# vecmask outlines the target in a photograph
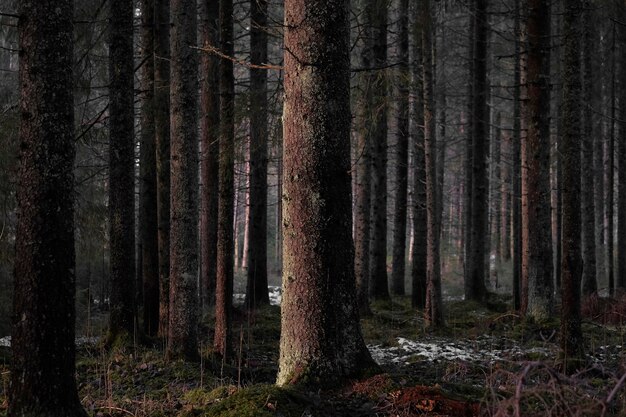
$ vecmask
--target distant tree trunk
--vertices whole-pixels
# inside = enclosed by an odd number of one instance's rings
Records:
[[[561,113],[562,93],[561,79],[562,75],[561,66],[562,57],[561,50],[561,44],[562,0],[557,0],[554,6],[552,16],[556,15],[556,28],[552,36],[554,42],[552,46],[556,57],[553,72],[555,76],[553,83],[555,86],[555,110],[553,111],[556,127],[556,134],[552,144],[555,148],[553,151],[554,168],[556,172],[554,181],[555,185],[553,188],[555,196],[555,200],[553,206],[554,213],[553,218],[554,223],[552,229],[553,233],[554,251],[553,261],[554,269],[553,273],[556,289],[560,291],[561,273],[562,242],[561,237],[562,215],[562,157],[560,149],[562,138],[562,117]]]
[[[476,0],[469,0],[468,5],[468,63],[467,96],[466,139],[464,165],[465,180],[464,185],[464,246],[463,250],[464,266],[464,293],[470,292],[472,263],[473,259],[472,248],[472,203],[473,199],[472,195],[473,191],[473,157],[474,125],[475,119],[473,115],[474,111],[474,95],[475,51],[475,39],[476,33],[475,28],[476,22],[475,18]]]
[[[501,186],[500,191],[500,247],[499,251],[502,261],[509,261],[511,258],[511,252],[510,248],[511,236],[511,214],[512,166],[511,154],[512,146],[511,136],[504,135],[502,139],[500,173]]]
[[[109,55],[110,96],[109,117],[110,146],[109,155],[109,216],[110,238],[110,278],[111,284],[109,330],[106,344],[129,343],[135,332],[135,208],[134,169],[135,165],[134,142],[134,79],[133,56],[133,23],[134,9],[131,3],[121,0],[110,0],[111,17],[110,22]]]
[[[198,358],[197,341],[197,317],[198,237],[198,166],[197,97],[198,85],[197,81],[198,63],[196,51],[191,48],[197,44],[197,23],[196,4],[194,0],[171,0],[171,75],[170,92],[171,114],[170,118],[171,130],[171,192],[170,235],[171,241],[170,258],[170,309],[167,348],[167,358],[182,357],[189,360],[194,360]]]
[[[201,56],[200,69],[201,73],[200,96],[201,111],[200,118],[201,135],[200,144],[202,185],[200,192],[201,201],[200,218],[201,288],[202,300],[205,306],[214,305],[215,299],[217,248],[217,223],[219,148],[218,144],[220,99],[219,94],[219,59],[216,55],[204,52]],[[201,28],[200,28],[202,46],[219,47],[219,1],[203,0],[200,3]]]
[[[584,132],[581,143],[581,194],[580,199],[582,206],[582,231],[583,267],[582,271],[583,289],[585,295],[590,295],[597,292],[596,269],[595,224],[594,212],[595,208],[594,199],[594,187],[593,166],[594,154],[592,120],[592,106],[584,106],[583,119]],[[585,103],[591,103],[593,92],[593,75],[591,65],[592,60],[591,53],[593,46],[591,27],[593,18],[592,7],[590,0],[585,0],[584,37],[583,41],[584,73],[583,99]]]
[[[267,185],[268,147],[267,70],[251,68],[250,73],[250,119],[251,126],[250,147],[250,175],[249,196],[250,200],[248,224],[249,234],[248,241],[246,305],[251,309],[263,304],[269,304],[267,266]],[[266,64],[268,43],[267,32],[267,0],[251,0],[251,37],[250,41],[251,53],[251,63],[258,65]]]
[[[351,233],[351,194],[350,165],[349,18],[348,2],[341,0],[286,0],[285,5],[285,48],[292,53],[285,54],[284,153],[284,269],[279,370],[277,381],[279,385],[297,384],[324,385],[358,374],[366,367],[375,367],[361,335],[356,300],[353,262],[345,262],[354,256]]]
[[[17,192],[17,219],[15,247],[12,344],[12,366],[8,415],[12,417],[33,416],[48,416],[87,417],[78,398],[75,377],[75,260],[74,227],[74,183],[73,166],[75,157],[73,83],[73,0],[43,2],[36,0],[24,0],[19,3],[19,71],[21,123],[19,133],[20,147],[19,170]]]
[[[372,208],[370,254],[370,297],[376,299],[389,299],[389,294],[387,274],[387,146],[387,118],[388,108],[387,85],[387,76],[385,70],[378,70],[374,82],[373,104],[376,111],[373,117],[372,158]],[[371,0],[374,2],[372,15],[373,49],[373,63],[375,67],[384,67],[387,63],[387,27],[388,13],[386,0]]]
[[[564,370],[569,373],[579,369],[584,359],[580,306],[581,298],[580,289],[582,269],[581,239],[580,150],[581,135],[579,126],[581,113],[580,108],[581,87],[580,82],[580,60],[579,51],[582,5],[580,0],[571,0],[566,3],[564,19],[563,112],[563,180],[568,186],[563,188],[563,232],[562,285],[561,335],[562,362]]]
[[[141,177],[140,222],[141,254],[143,282],[143,330],[148,335],[153,336],[157,334],[159,322],[159,282],[158,259],[158,238],[156,152],[154,116],[154,5],[152,1],[142,0],[142,41],[143,47],[142,54],[144,61],[142,69],[142,87],[144,98],[141,110],[141,124],[140,171]]]
[[[427,242],[427,279],[425,312],[424,316],[426,327],[437,328],[444,326],[441,284],[440,245],[440,227],[437,214],[436,150],[434,102],[434,96],[432,40],[432,33],[430,1],[424,0],[422,4],[422,47],[424,120],[424,143],[426,182]]]
[[[614,275],[614,191],[614,169],[615,163],[614,159],[615,127],[615,104],[616,88],[615,77],[616,67],[615,63],[616,49],[616,35],[615,24],[613,24],[611,75],[611,96],[610,125],[608,141],[606,149],[604,169],[605,181],[604,179],[606,200],[605,211],[605,238],[607,254],[606,268],[608,279],[609,295],[613,297],[615,288]]]
[[[502,236],[500,227],[502,214],[501,209],[502,201],[501,185],[502,181],[501,170],[502,143],[501,124],[501,113],[498,111],[495,117],[495,121],[493,141],[492,147],[493,151],[491,160],[493,173],[491,186],[491,195],[490,200],[493,201],[492,211],[493,215],[492,231],[489,235],[493,235],[493,246],[495,254],[494,288],[498,288],[499,284],[498,279],[498,268],[501,262],[501,240]]]
[[[394,295],[405,295],[406,238],[407,208],[408,168],[409,126],[409,39],[408,28],[409,4],[408,0],[399,0],[399,36],[398,56],[399,64],[397,73],[398,77],[397,130],[396,195],[394,218],[392,277],[392,291]]]
[[[415,6],[415,22],[413,28],[412,74],[413,96],[412,105],[414,168],[413,199],[413,238],[411,275],[412,279],[412,307],[422,309],[426,307],[427,259],[427,232],[428,228],[426,206],[426,181],[424,131],[424,96],[422,50],[422,28],[421,15],[422,11],[420,7]]]
[[[607,122],[605,119],[594,122],[594,186],[596,241],[596,248],[597,278],[598,284],[606,282],[606,246],[604,240],[605,235],[604,230],[605,199],[604,186],[604,148],[606,141],[606,134],[605,127]],[[603,36],[595,47],[599,52],[602,57],[596,65],[599,67],[597,72],[600,77],[598,92],[594,92],[594,101],[592,104],[595,108],[605,107],[607,76],[605,55],[608,41],[607,36]]]
[[[372,136],[369,124],[373,106],[373,92],[372,85],[374,81],[372,72],[366,71],[359,75],[360,91],[355,111],[356,115],[357,131],[356,145],[358,154],[357,158],[355,196],[355,212],[354,216],[355,228],[355,267],[357,298],[360,314],[363,316],[372,314],[369,303],[370,258],[371,196],[371,166]],[[363,42],[360,59],[360,65],[364,68],[370,68],[372,61],[372,30],[371,26],[372,12],[371,0],[363,0],[364,27],[362,32]]]
[[[154,52],[155,56],[154,103],[157,169],[158,248],[159,264],[159,323],[158,336],[164,339],[167,335],[169,322],[169,295],[170,217],[170,129],[169,111],[170,75],[169,20],[169,0],[155,0],[155,25]]]
[[[220,59],[220,109],[221,117],[219,141],[220,153],[217,252],[216,320],[215,327],[214,350],[225,359],[230,357],[231,350],[231,342],[230,338],[231,326],[234,262],[233,210],[234,206],[234,83],[233,62],[226,59]],[[222,52],[231,57],[234,53],[233,36],[233,0],[220,0],[220,39]]]
[[[486,245],[485,239],[488,234],[488,195],[489,191],[487,163],[488,147],[487,132],[488,134],[487,105],[486,95],[487,91],[487,35],[488,31],[487,0],[476,0],[475,16],[474,57],[473,83],[474,89],[472,98],[473,102],[473,111],[472,172],[471,209],[470,224],[471,235],[470,240],[469,261],[470,269],[466,278],[465,289],[465,300],[472,300],[485,301],[487,293],[485,283],[486,274],[484,261]]]
[[[521,85],[522,81],[521,72],[521,47],[520,0],[515,0],[514,21],[515,45],[513,91],[513,118],[512,157],[512,192],[511,196],[512,216],[512,241],[511,246],[513,269],[513,299],[514,309],[518,312],[521,308],[521,279],[522,245],[521,213],[522,209],[521,202]]]
[[[522,144],[522,190],[523,211],[522,216],[523,238],[523,250],[522,267],[523,281],[528,287],[527,291],[528,297],[522,307],[527,317],[542,321],[552,315],[552,303],[554,287],[552,272],[551,216],[550,203],[550,126],[549,122],[550,104],[550,33],[551,13],[549,4],[541,0],[528,0],[526,32],[528,38],[526,74],[526,98],[524,111],[526,131],[525,139]]]
[[[617,258],[618,266],[617,271],[616,288],[623,292],[626,288],[626,248],[622,242],[626,242],[626,86],[623,82],[620,90],[620,136],[618,142],[618,217],[617,243],[618,241],[617,251]],[[623,49],[626,44],[626,28],[620,25],[620,38],[622,47],[621,58],[621,80],[626,80],[626,51]],[[626,18],[626,5],[621,4],[619,11],[620,19]],[[585,3],[585,10],[591,10],[587,0]],[[590,19],[586,18],[586,26]],[[586,112],[591,112],[586,109]]]

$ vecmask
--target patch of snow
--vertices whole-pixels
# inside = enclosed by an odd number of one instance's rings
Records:
[[[90,344],[91,345],[97,344],[101,338],[93,336],[92,337],[80,336],[75,339],[76,346],[81,346]],[[0,347],[11,347],[11,336],[8,336],[0,338]]]
[[[270,305],[279,306],[282,301],[282,288],[279,286],[268,286]],[[233,304],[236,306],[242,306],[245,302],[245,293],[234,293],[233,296]]]
[[[10,347],[11,345],[11,336],[7,336],[0,338],[0,347]]]

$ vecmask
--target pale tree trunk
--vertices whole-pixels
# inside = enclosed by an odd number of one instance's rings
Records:
[[[171,359],[181,357],[192,360],[198,358],[197,341],[198,304],[197,295],[198,261],[198,168],[197,97],[198,85],[197,80],[198,68],[197,51],[191,48],[197,44],[196,30],[197,26],[196,4],[194,0],[171,0],[171,82],[170,87],[171,167],[170,256],[170,295],[169,324],[166,356]]]
[[[283,300],[281,308],[281,334],[278,384],[328,385],[362,373],[365,369],[375,367],[361,335],[356,300],[354,267],[352,262],[345,262],[354,256],[351,233],[350,124],[349,23],[348,2],[341,0],[286,0],[285,5],[285,48],[292,53],[285,54],[284,153],[284,253]]]
[[[615,24],[613,24],[612,45],[611,79],[610,122],[608,142],[605,149],[604,178],[606,202],[605,209],[605,241],[607,253],[606,269],[608,279],[609,295],[613,297],[615,288],[614,275],[614,190],[614,169],[615,163],[614,159],[615,127],[615,110],[616,86],[615,77],[616,67],[615,63],[616,43],[616,35]]]
[[[43,2],[36,0],[24,0],[19,3],[19,66],[21,124],[19,132],[20,152],[17,191],[17,217],[14,274],[12,346],[12,366],[8,415],[12,417],[48,416],[87,417],[78,398],[75,376],[75,256],[74,229],[74,182],[73,167],[75,158],[73,84],[73,0]]]
[[[466,139],[464,165],[465,180],[464,185],[464,232],[463,236],[464,244],[463,250],[464,268],[464,292],[469,292],[471,284],[471,274],[473,256],[471,252],[472,247],[472,229],[471,227],[473,194],[473,152],[474,130],[474,86],[475,60],[474,56],[475,52],[475,26],[476,22],[475,17],[475,0],[468,1],[468,16],[469,21],[468,28],[468,69],[467,96]]]

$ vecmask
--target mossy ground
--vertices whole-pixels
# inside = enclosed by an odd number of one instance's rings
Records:
[[[606,409],[606,416],[626,415],[625,387],[619,388],[610,405],[603,402],[626,371],[626,328],[620,324],[607,324],[585,319],[583,329],[589,362],[579,374],[567,377],[557,371],[559,319],[538,323],[524,321],[507,308],[511,301],[507,297],[494,296],[487,305],[461,301],[450,301],[445,304],[446,328],[436,332],[426,332],[421,314],[411,309],[409,297],[400,297],[391,302],[373,303],[373,315],[362,321],[366,343],[386,349],[401,349],[399,338],[497,355],[499,359],[448,359],[420,354],[410,355],[404,360],[382,364],[383,374],[351,382],[342,388],[312,392],[280,388],[273,385],[277,370],[280,327],[279,308],[268,306],[250,314],[238,309],[235,315],[235,359],[231,364],[215,360],[210,348],[212,316],[205,317],[201,343],[202,361],[198,363],[166,362],[162,347],[128,347],[107,351],[97,344],[81,346],[78,353],[77,376],[81,401],[91,416],[103,417],[140,416],[173,417],[209,416],[381,416],[446,415],[445,410],[463,410],[464,415],[477,415],[498,410],[502,416],[514,415],[518,407],[526,416],[599,415]],[[8,358],[4,358],[0,365],[0,417],[6,414],[6,395],[9,378]]]

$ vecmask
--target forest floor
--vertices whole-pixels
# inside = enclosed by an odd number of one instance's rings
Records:
[[[205,337],[202,343],[203,360],[199,363],[165,362],[162,346],[132,348],[125,351],[104,352],[93,339],[83,339],[78,349],[77,374],[81,401],[91,416],[101,417],[142,416],[237,416],[337,416],[341,417],[378,416],[626,416],[626,400],[624,383],[626,372],[626,298],[618,302],[595,298],[586,301],[583,307],[586,317],[583,324],[588,366],[576,375],[566,376],[558,371],[559,322],[527,323],[509,309],[509,299],[495,297],[487,306],[465,301],[447,301],[445,307],[447,328],[435,333],[425,332],[420,315],[411,309],[408,297],[373,305],[373,315],[362,320],[364,335],[373,356],[381,366],[383,374],[350,383],[339,389],[305,392],[292,389],[280,389],[272,385],[277,371],[278,347],[280,329],[279,306],[269,306],[251,314],[236,310],[235,318],[237,360],[235,364],[224,364],[210,359],[211,327],[205,324],[201,332]],[[7,348],[0,348],[0,411],[0,416],[5,416],[9,375]],[[212,318],[206,316],[203,323],[210,323]]]

